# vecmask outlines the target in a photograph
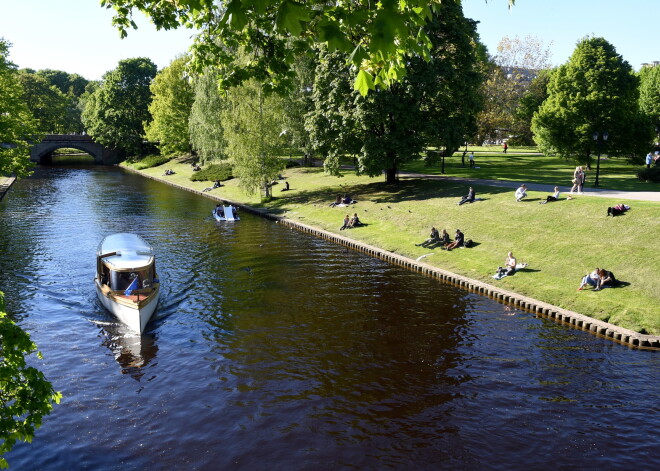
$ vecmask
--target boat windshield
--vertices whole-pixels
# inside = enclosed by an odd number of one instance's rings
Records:
[[[153,269],[150,267],[142,270],[134,271],[124,271],[120,272],[114,271],[110,271],[110,288],[114,291],[126,290],[136,276],[138,277],[139,289],[150,287],[153,281]]]

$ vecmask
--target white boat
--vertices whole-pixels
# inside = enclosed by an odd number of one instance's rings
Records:
[[[129,233],[119,233],[104,237],[97,250],[97,270],[95,282],[98,297],[103,306],[134,331],[142,333],[145,327],[155,311],[159,296],[160,286],[155,267],[155,257],[152,247],[138,235]]]
[[[217,221],[229,221],[240,220],[237,214],[236,208],[231,205],[225,206],[218,204],[212,213]]]

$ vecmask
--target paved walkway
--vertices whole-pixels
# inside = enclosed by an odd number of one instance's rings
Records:
[[[660,202],[660,191],[656,192],[634,192],[595,188],[586,188],[581,196],[591,196],[612,198],[616,199],[645,201]],[[418,178],[459,181],[467,182],[481,185],[503,187],[515,189],[519,187],[522,182],[455,177],[415,173],[399,172],[399,178]],[[554,186],[545,184],[525,183],[529,190],[534,191],[546,192],[550,194],[554,192]],[[566,194],[570,191],[571,187],[559,186],[561,192]]]

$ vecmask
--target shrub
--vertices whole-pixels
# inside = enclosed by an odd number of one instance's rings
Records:
[[[232,167],[230,163],[222,163],[218,164],[213,164],[197,172],[194,172],[190,178],[193,181],[217,181],[215,180],[224,181],[233,178]]]
[[[637,172],[638,178],[642,181],[649,182],[653,182],[657,183],[660,182],[660,167],[656,166],[651,168],[643,168]]]
[[[170,161],[170,158],[168,157],[157,155],[148,155],[142,159],[135,162],[131,162],[131,164],[136,170],[140,170],[153,167],[159,166],[164,164]]]

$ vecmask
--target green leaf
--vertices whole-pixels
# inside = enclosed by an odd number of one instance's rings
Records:
[[[354,85],[354,89],[359,91],[362,96],[366,96],[369,90],[374,90],[375,88],[373,78],[371,74],[364,70],[360,70],[355,80]]]
[[[308,22],[310,18],[308,8],[298,3],[288,0],[286,0],[281,3],[277,13],[275,21],[277,30],[281,33],[289,32],[292,36],[300,36],[303,30],[304,23]]]

